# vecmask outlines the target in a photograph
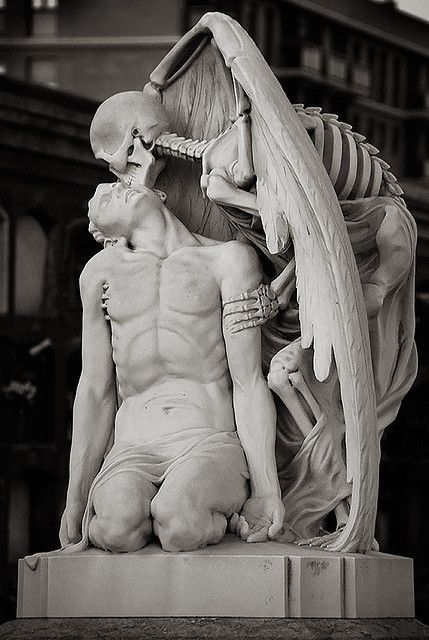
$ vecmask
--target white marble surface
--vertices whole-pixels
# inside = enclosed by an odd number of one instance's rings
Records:
[[[340,554],[273,542],[249,544],[229,535],[218,545],[187,553],[166,553],[153,544],[138,552],[127,554],[112,554],[96,549],[70,555],[60,554],[42,555],[34,571],[21,559],[19,570],[18,617],[143,617],[176,616],[334,618],[347,617],[412,617],[414,613],[412,559],[378,553],[362,554]]]

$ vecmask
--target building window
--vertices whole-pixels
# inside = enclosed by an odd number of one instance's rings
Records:
[[[374,140],[375,132],[375,123],[373,118],[369,118],[367,119],[366,128],[366,137],[371,144]]]
[[[53,88],[57,87],[57,60],[50,58],[35,58],[30,61],[30,80],[35,83],[42,84]]]
[[[58,0],[32,0],[32,6],[33,10],[50,10],[57,9],[58,7]]]
[[[367,65],[357,63],[353,66],[351,74],[352,80],[353,83],[360,92],[368,96],[371,82],[371,78],[370,69]]]
[[[385,149],[386,145],[386,126],[384,123],[380,123],[379,128],[378,134],[378,139],[377,143],[382,150]]]
[[[422,99],[424,109],[429,110],[429,64],[425,64],[427,65],[422,65],[422,69],[421,73],[422,77],[421,85],[421,89],[423,96],[423,101]]]
[[[32,18],[32,34],[36,36],[52,36],[57,34],[58,28],[58,17],[57,12],[58,4],[58,0],[32,0],[32,7],[33,11]]]
[[[328,75],[335,79],[342,81],[345,81],[347,77],[347,63],[346,59],[334,53],[330,53],[327,62],[327,71]]]
[[[316,71],[321,71],[322,65],[322,53],[320,47],[315,46],[310,44],[304,44],[302,48],[302,66],[307,69],[310,69]]]
[[[399,153],[402,145],[401,144],[401,131],[400,127],[395,126],[392,130],[392,150],[395,154]]]
[[[378,59],[378,76],[376,79],[377,98],[379,102],[384,103],[386,102],[386,56],[385,52],[379,51],[377,59]]]
[[[350,116],[349,120],[352,125],[354,130],[358,132],[360,132],[361,128],[361,118],[359,113],[353,112]]]
[[[9,290],[9,243],[10,239],[9,230],[9,220],[5,211],[0,206],[0,314],[4,314],[8,312]]]
[[[6,0],[0,0],[0,34],[4,34],[6,31],[6,12],[7,4]]]
[[[401,102],[400,98],[401,94],[403,78],[402,75],[402,62],[401,57],[395,56],[393,60],[393,64],[392,83],[393,84],[392,91],[392,102],[393,106],[397,107],[401,106],[400,102]]]
[[[33,216],[23,215],[18,218],[16,226],[15,257],[15,309],[17,314],[26,315],[38,315],[42,310],[42,303],[44,290],[45,272],[45,265],[48,245],[47,236],[41,225]]]

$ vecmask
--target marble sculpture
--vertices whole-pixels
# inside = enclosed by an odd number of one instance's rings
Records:
[[[415,376],[413,284],[416,231],[396,180],[374,147],[334,115],[290,103],[253,41],[234,20],[220,13],[208,13],[187,33],[157,67],[143,90],[115,94],[100,106],[90,128],[94,155],[108,163],[118,182],[99,185],[89,204],[90,231],[105,247],[88,262],[80,278],[83,307],[83,369],[76,396],[68,494],[59,537],[66,551],[77,551],[91,545],[117,553],[141,549],[154,532],[166,551],[185,551],[221,541],[227,528],[249,542],[273,539],[317,546],[333,551],[368,552],[374,545],[381,434],[394,417]],[[327,530],[326,517],[335,514],[333,530]]]

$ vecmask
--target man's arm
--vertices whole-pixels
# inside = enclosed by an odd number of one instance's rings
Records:
[[[98,265],[102,254],[97,254],[86,266],[81,275],[80,286],[83,310],[82,355],[82,371],[75,398],[73,414],[73,429],[70,459],[70,470],[66,506],[62,519],[60,531],[60,541],[62,545],[78,542],[81,537],[81,524],[91,484],[99,470],[113,429],[116,410],[115,375],[111,347],[110,328],[101,307],[104,279]]]
[[[273,398],[262,372],[261,357],[261,326],[254,326],[238,332],[234,331],[234,313],[230,305],[225,305],[223,316],[223,330],[229,369],[233,385],[233,400],[237,431],[248,462],[250,477],[251,496],[244,506],[239,521],[235,520],[233,526],[238,534],[251,542],[274,538],[279,532],[283,523],[284,509],[281,499],[275,458],[276,412]],[[258,286],[263,278],[257,255],[253,248],[241,243],[235,242],[225,245],[220,265],[222,298],[224,302]]]

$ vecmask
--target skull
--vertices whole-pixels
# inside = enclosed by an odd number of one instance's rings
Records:
[[[140,184],[152,189],[160,172],[165,167],[165,161],[155,158],[153,151],[156,138],[162,133],[168,131],[169,127],[168,117],[158,97],[147,93],[135,91],[130,91],[113,95],[101,104],[95,114],[91,124],[90,133],[90,138],[92,149],[96,158],[101,159],[109,164],[109,168],[122,182]]]

